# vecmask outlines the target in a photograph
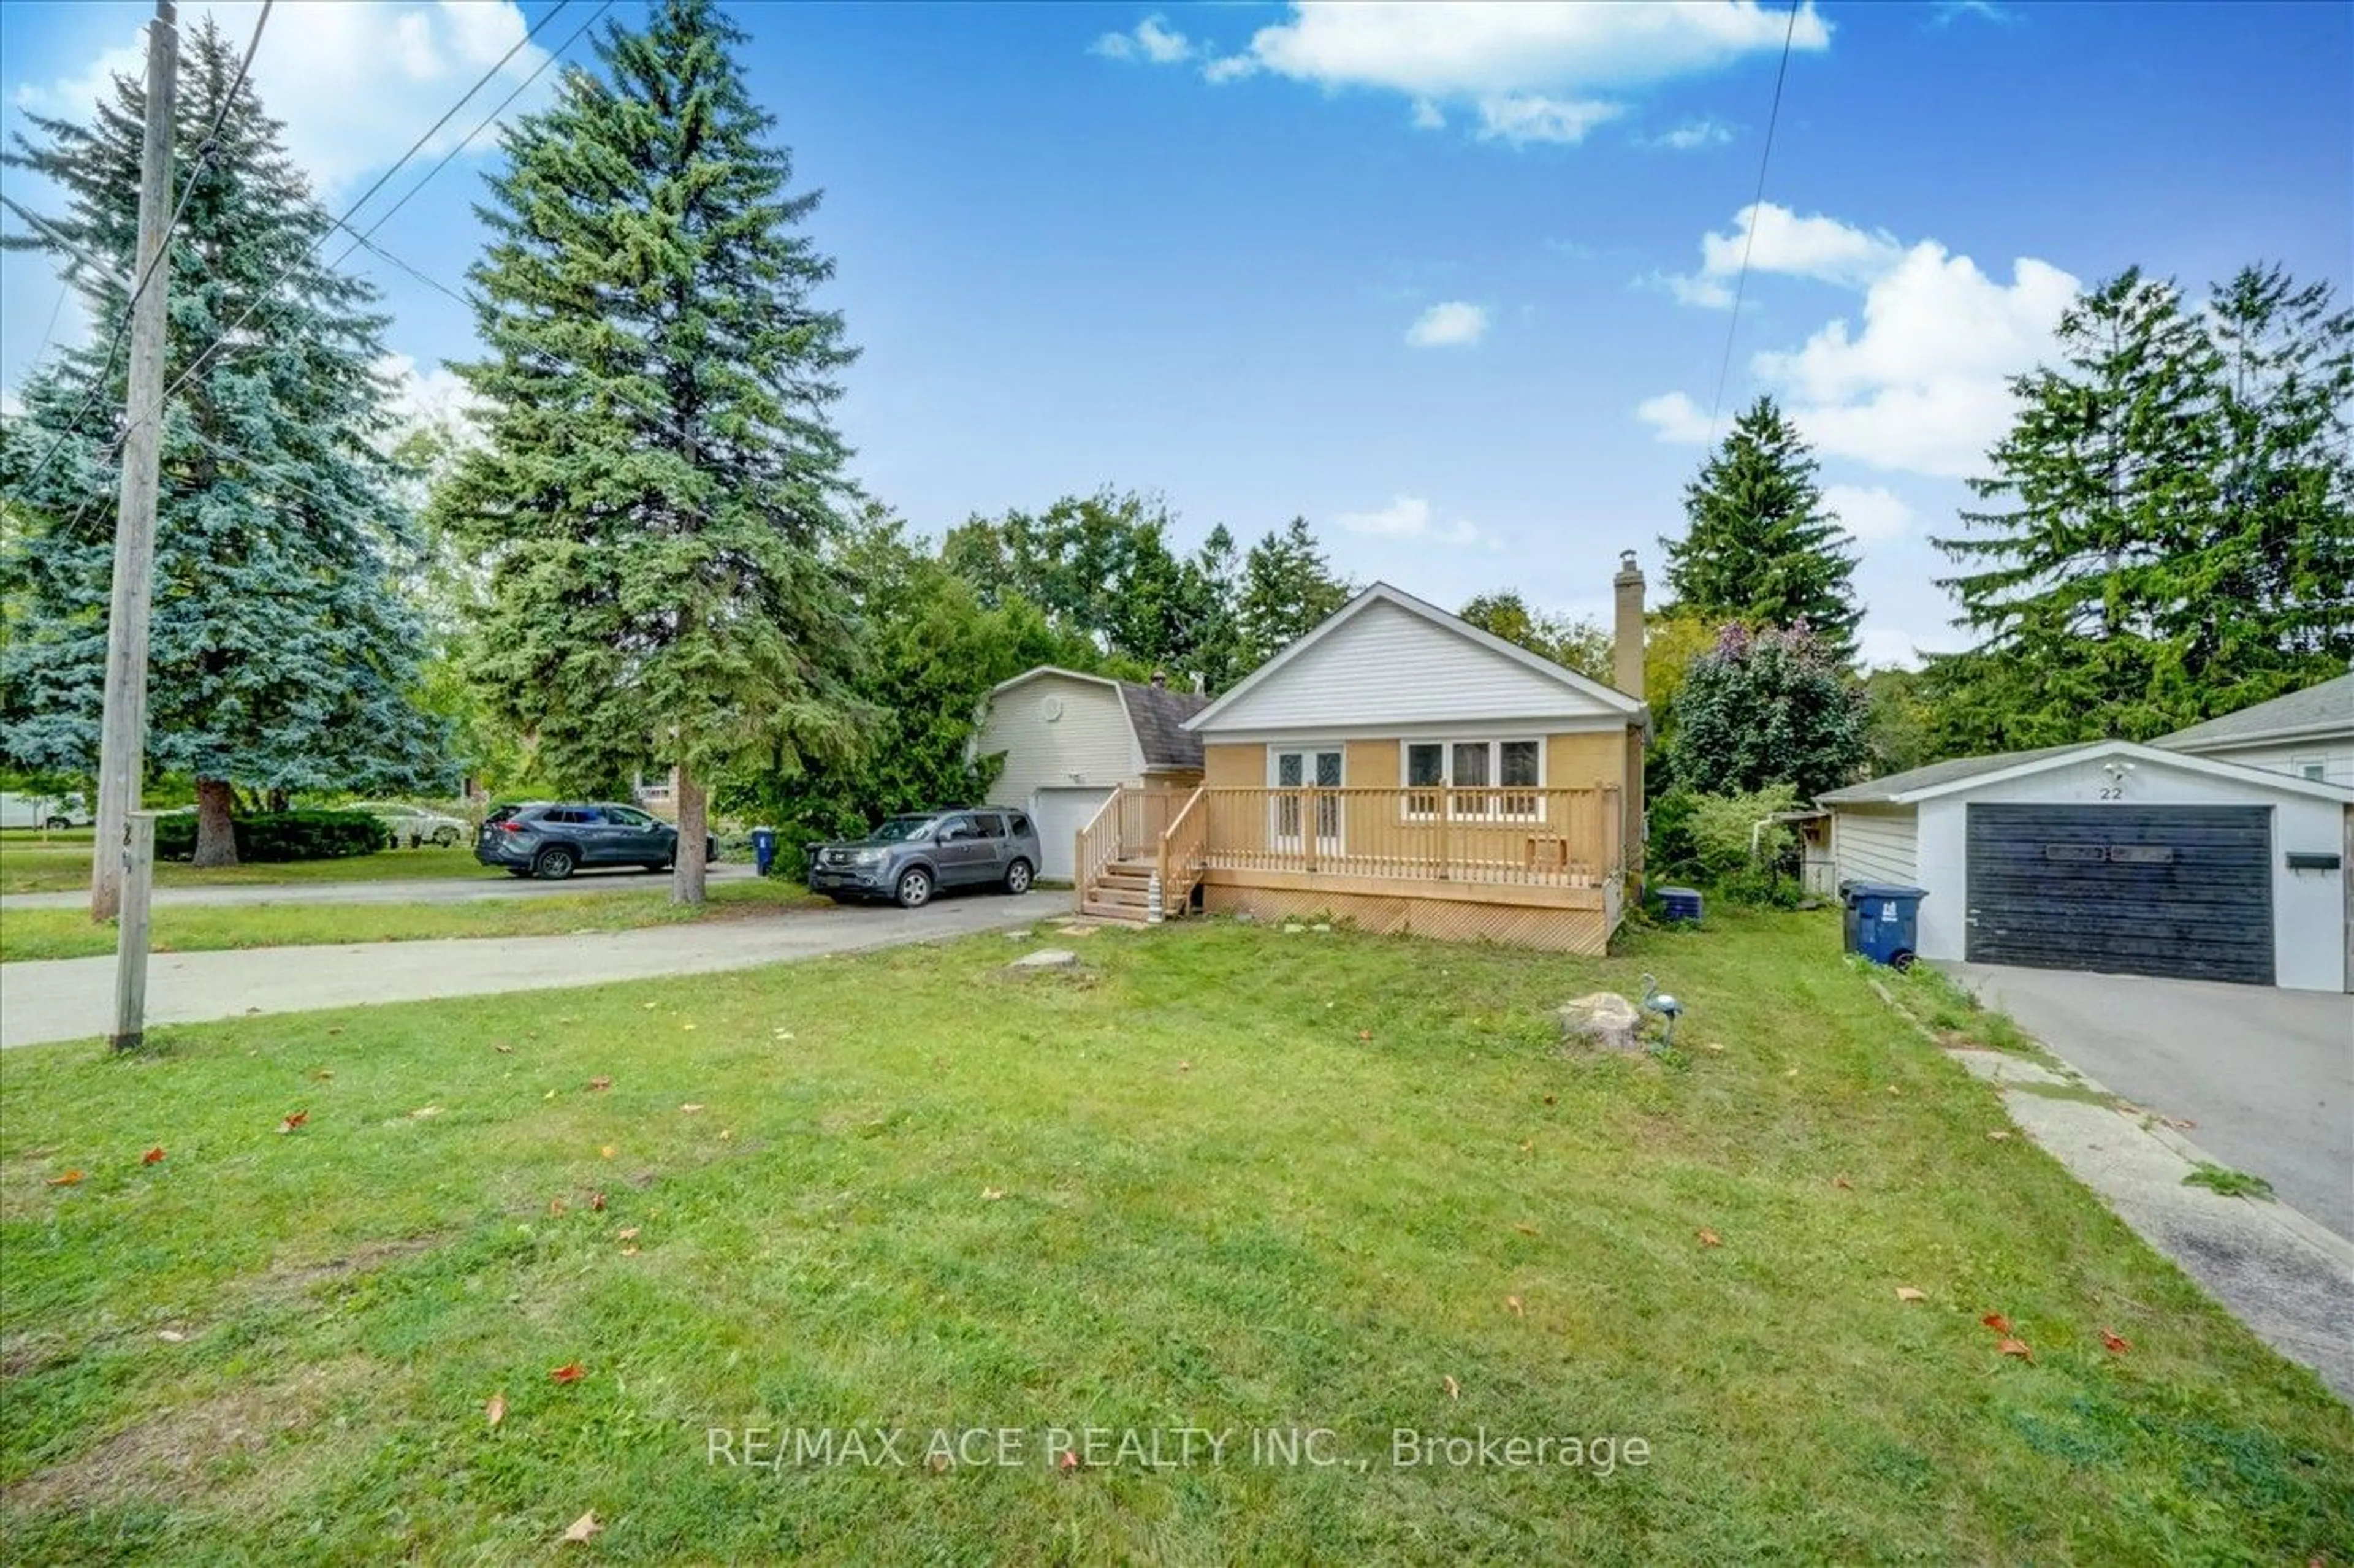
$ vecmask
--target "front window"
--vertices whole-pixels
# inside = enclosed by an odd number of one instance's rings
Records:
[[[1412,742],[1405,745],[1403,758],[1405,816],[1425,820],[1437,817],[1443,798],[1448,817],[1531,821],[1542,818],[1543,745],[1538,738]]]
[[[889,842],[913,842],[931,836],[936,819],[925,814],[891,817],[876,827],[869,836],[872,841]]]

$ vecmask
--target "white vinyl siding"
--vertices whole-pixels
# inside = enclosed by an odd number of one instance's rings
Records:
[[[2234,747],[2214,746],[2191,753],[2204,758],[2309,779],[2311,765],[2319,764],[2319,781],[2354,788],[2354,737],[2329,736],[2297,740],[2261,742]]]
[[[1578,726],[1577,720],[1626,722],[1626,715],[1566,684],[1394,604],[1376,601],[1300,653],[1202,731],[1210,743],[1272,733],[1311,730],[1323,734],[1401,734],[1416,726],[1452,725],[1459,728],[1510,720],[1548,732]]]
[[[1839,882],[1860,881],[1912,885],[1918,883],[1915,809],[1905,807],[1877,814],[1840,810],[1833,819],[1832,847]]]
[[[1035,790],[1085,786],[1105,787],[1138,781],[1142,772],[1142,759],[1119,692],[1110,685],[1047,673],[996,694],[973,744],[976,758],[1005,752],[1004,767],[984,803],[1032,810]],[[1045,715],[1049,698],[1059,705],[1059,715],[1050,721]]]

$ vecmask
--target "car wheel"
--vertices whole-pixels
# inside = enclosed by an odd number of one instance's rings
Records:
[[[51,831],[67,829],[71,825],[68,820],[62,817],[51,817],[45,821],[44,827]]]
[[[657,874],[668,872],[671,868],[667,863],[660,862],[652,862],[642,864],[642,870],[651,874]]]
[[[457,843],[459,836],[457,830],[446,827],[437,831],[433,835],[432,842],[437,847],[447,848],[452,847]]]
[[[542,852],[535,862],[532,869],[535,875],[546,880],[564,880],[571,875],[576,866],[573,852],[560,847],[554,847]]]
[[[714,863],[719,859],[716,838],[706,837],[705,860],[706,864]]]
[[[1024,894],[1029,890],[1033,881],[1033,868],[1026,860],[1017,858],[1007,869],[1003,883],[1004,889],[1008,894],[1017,895]]]
[[[896,901],[903,908],[915,909],[928,904],[934,891],[934,880],[930,872],[919,866],[910,868],[900,876],[896,885]]]

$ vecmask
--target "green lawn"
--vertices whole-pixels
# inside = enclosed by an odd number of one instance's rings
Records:
[[[199,869],[182,862],[158,861],[155,870],[155,886],[241,885],[262,884],[387,880],[463,876],[489,880],[504,874],[475,862],[470,845],[457,847],[387,850],[373,854],[315,862],[268,863]],[[30,835],[11,834],[0,839],[0,894],[58,892],[87,888],[90,877],[92,837],[86,832],[77,835],[58,834],[47,843]]]
[[[771,878],[712,885],[706,905],[699,908],[673,904],[666,892],[669,878],[647,876],[641,891],[490,899],[461,904],[291,904],[157,906],[151,915],[152,950],[164,952],[446,938],[558,935],[740,917],[784,907],[828,906],[829,901],[809,894],[797,883]],[[14,910],[0,914],[0,963],[111,954],[117,945],[114,925],[93,926],[84,910]]]
[[[0,1086],[1,1557],[34,1561],[1104,1563],[2340,1562],[2354,1535],[2354,1414],[2259,1343],[2005,1125],[1996,1097],[1932,1049],[1837,958],[1833,919],[1712,914],[1708,932],[1645,935],[1612,961],[1214,923],[1086,937],[1081,976],[1014,981],[1003,936],[734,975],[171,1030],[153,1058],[108,1062],[92,1044],[8,1052]],[[1601,983],[1631,991],[1648,969],[1689,1009],[1667,1059],[1564,1057],[1546,1010]],[[1615,1468],[1394,1466],[1393,1430],[1469,1436],[1613,1440]],[[744,1430],[896,1428],[905,1466],[714,1464],[715,1428],[740,1458]],[[1049,1428],[1232,1432],[1219,1464],[1055,1463]],[[924,1444],[936,1428],[1012,1430],[1013,1464],[926,1464]],[[1246,1433],[1325,1428],[1310,1451],[1340,1466],[1253,1464]],[[557,1538],[589,1510],[605,1529],[585,1551]],[[1999,1311],[2033,1360],[1998,1353]]]

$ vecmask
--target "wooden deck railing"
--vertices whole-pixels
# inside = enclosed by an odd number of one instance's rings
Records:
[[[1205,863],[1209,812],[1204,803],[1205,791],[1198,789],[1186,798],[1161,835],[1158,850],[1158,867],[1163,892],[1163,907],[1172,915],[1183,912],[1189,906],[1193,891],[1200,882]]]
[[[1087,892],[1107,866],[1121,857],[1120,830],[1124,790],[1116,790],[1075,835],[1074,879],[1074,905],[1083,909]]]
[[[1321,873],[1334,875],[1563,887],[1596,887],[1621,872],[1618,789],[1608,788],[1430,788],[1278,789],[1210,787],[1198,791],[1185,820],[1199,815],[1202,865],[1210,870]]]

